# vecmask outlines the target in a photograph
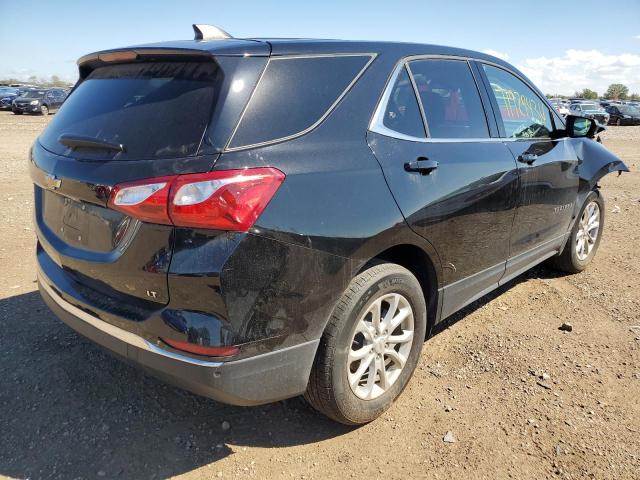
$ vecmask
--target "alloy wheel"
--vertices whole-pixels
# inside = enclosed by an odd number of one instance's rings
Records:
[[[595,201],[591,201],[585,208],[579,221],[579,225],[576,237],[576,254],[579,260],[582,261],[586,260],[594,247],[600,230],[600,207]]]
[[[413,344],[414,330],[414,315],[411,305],[405,297],[397,293],[383,295],[376,299],[359,319],[352,339],[347,361],[348,380],[353,393],[358,397],[365,400],[375,399],[387,391],[399,377],[405,365]]]

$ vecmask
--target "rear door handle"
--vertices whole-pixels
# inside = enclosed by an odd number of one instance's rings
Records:
[[[527,163],[525,164],[531,165],[538,159],[538,155],[537,154],[529,153],[523,153],[518,157],[518,161],[522,163]]]
[[[428,175],[434,170],[438,168],[438,161],[430,160],[425,157],[419,157],[417,160],[410,162],[405,163],[404,166],[405,170],[409,172],[419,172],[424,175]]]

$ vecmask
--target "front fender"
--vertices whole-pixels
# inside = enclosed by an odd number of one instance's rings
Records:
[[[580,181],[580,191],[589,191],[593,189],[601,178],[606,175],[615,171],[624,172],[629,172],[628,168],[622,160],[611,152],[600,143],[588,138],[572,138],[573,143],[578,160],[578,170]]]

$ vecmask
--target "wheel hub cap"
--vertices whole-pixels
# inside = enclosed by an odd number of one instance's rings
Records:
[[[355,328],[347,361],[347,371],[349,384],[355,395],[362,399],[368,400],[376,398],[381,395],[391,387],[399,377],[410,353],[413,341],[414,325],[414,317],[412,309],[407,299],[400,294],[392,293],[383,295],[373,301],[360,318]]]
[[[599,235],[600,228],[600,207],[595,201],[591,201],[585,208],[579,221],[578,230],[576,236],[576,255],[580,261],[584,261],[592,252]]]
[[[377,354],[383,354],[385,349],[386,343],[386,338],[378,337],[374,342],[374,349]]]

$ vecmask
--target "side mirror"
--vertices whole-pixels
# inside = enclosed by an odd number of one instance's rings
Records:
[[[596,134],[605,130],[605,127],[597,123],[594,119],[571,115],[567,115],[566,120],[566,135],[573,138],[579,138],[583,137],[594,138]]]

